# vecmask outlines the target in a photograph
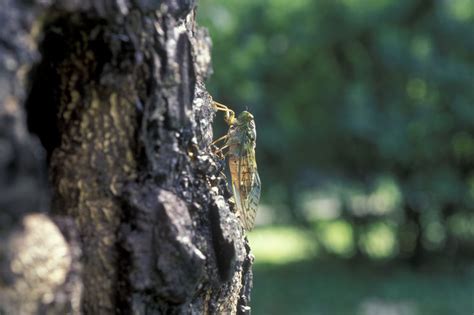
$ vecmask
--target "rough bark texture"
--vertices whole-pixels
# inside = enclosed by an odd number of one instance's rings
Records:
[[[210,73],[210,40],[206,31],[195,25],[195,1],[102,0],[24,1],[0,0],[0,141],[0,241],[0,313],[97,314],[156,314],[247,313],[252,279],[251,267],[252,257],[240,225],[228,203],[229,193],[221,173],[224,163],[211,153],[213,111],[203,82]]]

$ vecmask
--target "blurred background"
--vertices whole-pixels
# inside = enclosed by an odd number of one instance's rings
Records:
[[[229,0],[200,0],[198,11],[199,23],[208,28],[213,42],[213,75],[206,84],[214,98],[238,111],[247,109],[255,114],[258,134],[257,155],[263,191],[256,228],[249,236],[256,260],[252,306],[254,314],[299,314],[450,315],[474,313],[474,0]],[[225,133],[222,126],[215,131],[217,136]]]

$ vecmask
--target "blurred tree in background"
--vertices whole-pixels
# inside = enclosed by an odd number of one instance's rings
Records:
[[[213,42],[214,75],[208,83],[215,99],[239,110],[247,108],[255,114],[259,136],[257,150],[264,191],[263,202],[271,207],[274,215],[270,223],[297,222],[310,226],[321,238],[330,229],[337,229],[339,235],[349,235],[348,239],[329,249],[333,253],[353,257],[378,255],[379,238],[385,237],[384,244],[390,244],[389,250],[380,256],[407,258],[416,263],[429,253],[473,254],[474,245],[474,2],[470,0],[319,0],[270,0],[264,1],[242,0],[202,0],[199,10],[200,23],[209,28]],[[374,233],[378,234],[376,239],[369,236]],[[265,216],[265,206],[260,213]]]

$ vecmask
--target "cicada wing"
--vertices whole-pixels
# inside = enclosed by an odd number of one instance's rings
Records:
[[[229,159],[229,167],[231,175],[232,189],[235,202],[238,214],[243,213],[243,207],[241,195],[241,185],[239,179],[239,169],[240,159],[236,156],[231,155],[228,159]]]
[[[241,222],[243,227],[248,231],[251,226],[247,214],[248,210],[247,201],[248,192],[250,191],[251,180],[250,182],[248,165],[243,146],[240,143],[238,149],[233,152],[237,153],[229,156],[229,166],[231,175],[232,183],[232,188],[236,206],[237,214]]]
[[[241,191],[240,196],[243,210],[242,215],[243,224],[246,230],[251,230],[254,225],[260,196],[261,184],[257,169],[255,158],[255,150],[251,147],[245,150],[245,154],[242,156],[239,162],[240,168],[240,177]]]
[[[245,215],[246,229],[250,231],[254,226],[261,192],[261,184],[259,176],[256,167],[253,172],[253,182],[250,190],[245,201],[246,207]]]

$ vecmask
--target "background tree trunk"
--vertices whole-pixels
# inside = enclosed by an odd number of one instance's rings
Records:
[[[26,1],[0,0],[0,121],[0,190],[0,313],[17,313],[156,314],[247,313],[252,279],[250,250],[238,221],[226,201],[230,195],[221,172],[225,165],[211,153],[213,109],[203,83],[210,73],[210,40],[207,31],[196,26],[194,1],[101,0]]]

